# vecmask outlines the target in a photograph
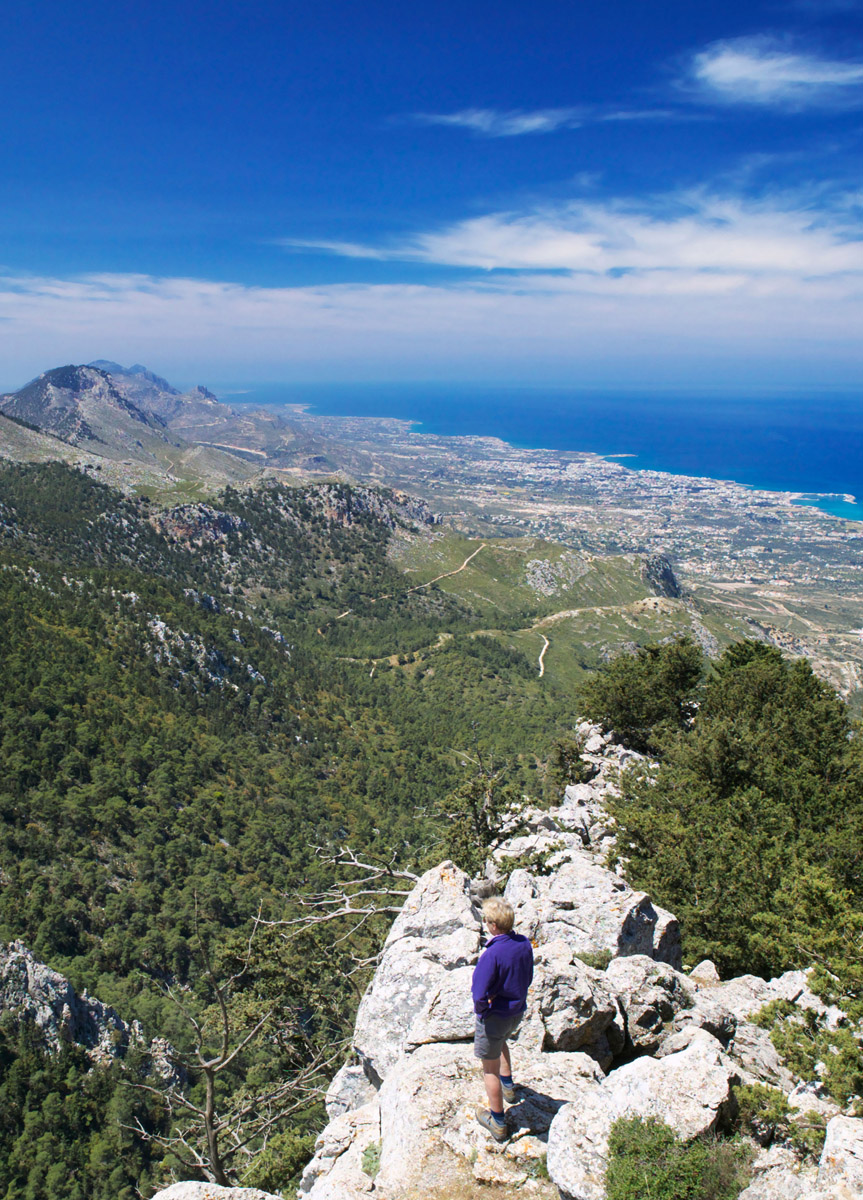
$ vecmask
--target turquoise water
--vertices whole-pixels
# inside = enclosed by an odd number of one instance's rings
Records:
[[[629,467],[732,480],[762,489],[808,493],[804,502],[841,517],[863,520],[863,503],[845,503],[840,496],[846,492],[863,502],[863,393],[808,395],[732,396],[676,394],[603,393],[554,388],[514,388],[461,385],[371,384],[291,385],[272,384],[249,387],[240,394],[222,394],[230,402],[278,408],[288,404],[305,404],[318,415],[397,417],[417,422],[419,431],[434,434],[496,436],[518,447],[594,452],[605,455],[633,455],[623,460]],[[812,493],[838,494],[817,499]]]

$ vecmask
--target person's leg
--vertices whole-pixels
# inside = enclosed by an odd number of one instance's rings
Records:
[[[501,1054],[501,1064],[499,1074],[507,1078],[512,1078],[512,1067],[510,1050],[506,1041],[503,1042]]]
[[[482,1058],[482,1065],[483,1077],[490,1110],[494,1114],[503,1114],[503,1099],[500,1078],[501,1058],[493,1059]]]

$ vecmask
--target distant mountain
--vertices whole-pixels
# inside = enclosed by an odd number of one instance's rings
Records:
[[[171,429],[158,407],[187,402],[170,384],[137,365],[128,371],[109,362],[119,373],[115,376],[99,365],[70,365],[49,370],[14,393],[0,395],[0,413],[10,420],[0,426],[0,456],[18,461],[44,460],[53,457],[109,470],[111,481],[124,486],[160,487],[187,480],[216,486],[248,477],[254,470],[239,456],[195,444]],[[215,398],[197,388],[189,404],[221,407]],[[72,453],[61,448],[60,442],[75,449]]]
[[[273,411],[237,410],[223,403],[203,385],[184,392],[140,363],[127,368],[111,360],[99,359],[87,365],[69,365],[49,370],[16,392],[0,396],[0,459],[23,461],[65,460],[87,469],[101,470],[103,480],[128,492],[141,489],[158,493],[185,492],[185,498],[209,493],[229,482],[236,482],[270,470],[305,478],[338,475],[380,481],[386,476],[376,455],[289,421]]]
[[[17,392],[0,396],[0,409],[10,417],[22,421],[73,444],[90,442],[111,443],[118,433],[142,426],[165,429],[164,421],[144,412],[115,387],[110,376],[100,368],[68,365],[44,373]]]
[[[169,424],[177,420],[184,424],[199,418],[212,423],[213,417],[224,420],[234,416],[234,410],[218,401],[217,397],[204,386],[199,385],[187,393],[183,393],[166,380],[139,363],[127,368],[109,360],[97,360],[89,365],[108,374],[115,388],[130,401]]]

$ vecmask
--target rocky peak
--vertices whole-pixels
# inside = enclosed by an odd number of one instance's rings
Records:
[[[766,1031],[748,1020],[769,1000],[782,998],[831,1022],[845,1015],[825,1008],[807,987],[805,972],[790,972],[771,982],[749,976],[722,982],[711,962],[682,971],[677,920],[602,864],[615,833],[602,801],[615,788],[620,767],[639,759],[596,726],[581,723],[586,759],[594,769],[592,783],[569,786],[558,808],[528,811],[528,830],[505,843],[474,881],[448,861],[425,873],[410,893],[387,938],[378,967],[358,1010],[353,1042],[357,1064],[345,1063],[326,1095],[330,1123],[321,1134],[299,1190],[305,1200],[363,1200],[371,1192],[385,1200],[458,1195],[475,1183],[496,1184],[500,1195],[551,1194],[537,1180],[537,1160],[544,1159],[560,1200],[603,1200],[609,1131],[618,1116],[656,1116],[685,1140],[721,1128],[735,1107],[734,1088],[741,1083],[765,1083],[801,1104],[819,1082],[798,1079],[781,1063]],[[535,973],[525,1017],[512,1043],[519,1099],[508,1111],[511,1139],[499,1146],[476,1124],[475,1110],[486,1105],[480,1072],[472,1053],[474,1017],[469,988],[480,949],[479,897],[502,885],[508,858],[534,859],[536,864],[511,871],[504,893],[516,909],[516,928],[530,936],[535,946]],[[755,1179],[740,1200],[846,1200],[863,1193],[863,1120],[843,1115],[835,1104],[821,1098],[812,1101],[829,1124],[820,1166],[805,1167],[781,1147],[756,1152]],[[367,1170],[370,1158],[381,1164],[372,1182]]]
[[[0,396],[0,409],[9,415],[28,422],[42,430],[75,444],[88,440],[100,441],[97,430],[101,417],[120,411],[124,416],[144,425],[152,423],[150,417],[116,388],[109,373],[97,366],[68,365],[47,371],[18,391]]]
[[[649,557],[642,562],[641,573],[642,580],[659,596],[670,598],[679,598],[683,596],[683,591],[674,573],[670,560],[664,555],[657,554]]]
[[[64,1045],[75,1044],[84,1048],[94,1064],[106,1063],[113,1059],[124,1057],[131,1045],[146,1043],[139,1022],[127,1022],[114,1010],[86,992],[77,993],[67,978],[38,960],[21,940],[0,945],[0,1015],[16,1023],[29,1022],[39,1031],[47,1049],[56,1052]],[[148,1046],[155,1072],[168,1083],[180,1080],[178,1070],[172,1062],[173,1049],[165,1039],[157,1038]]]
[[[137,1024],[129,1025],[113,1010],[84,992],[78,995],[65,977],[39,961],[21,940],[0,947],[0,1013],[10,1014],[18,1021],[32,1022],[41,1033],[49,1049],[56,1050],[66,1043],[75,1043],[84,1047],[95,1061],[123,1056],[131,1040],[140,1040],[141,1032]]]
[[[170,384],[167,380],[140,364],[134,364],[128,368],[110,360],[96,360],[88,365],[100,369],[115,379],[124,379],[148,385],[168,394],[178,395],[179,391]]]
[[[196,385],[188,394],[189,398],[195,400],[206,403],[215,404],[221,404],[216,396],[203,385]]]

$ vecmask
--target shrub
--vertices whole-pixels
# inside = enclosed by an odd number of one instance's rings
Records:
[[[752,1018],[754,1023],[770,1031],[770,1039],[783,1061],[794,1074],[805,1079],[819,1078],[827,1093],[842,1107],[852,1103],[857,1116],[863,1109],[863,1049],[859,1038],[848,1028],[829,1029],[815,1012],[799,1008],[785,1000],[777,1000],[763,1007]]]
[[[748,1164],[753,1154],[743,1141],[702,1138],[686,1143],[681,1142],[671,1128],[656,1118],[636,1117],[616,1120],[610,1132],[606,1188],[608,1200],[688,1200],[735,1200],[749,1179]]]
[[[761,1084],[741,1086],[735,1093],[739,1108],[740,1126],[765,1147],[776,1141],[788,1144],[802,1157],[818,1158],[824,1143],[826,1121],[819,1114],[808,1114],[797,1116],[799,1110],[792,1106],[780,1090]]]
[[[373,1179],[378,1173],[380,1169],[381,1153],[381,1142],[377,1141],[366,1147],[362,1154],[361,1165],[362,1171]]]
[[[598,773],[599,768],[594,764],[583,759],[586,739],[582,733],[567,733],[554,742],[549,759],[548,773],[553,782],[563,786],[580,783],[589,783]]]

